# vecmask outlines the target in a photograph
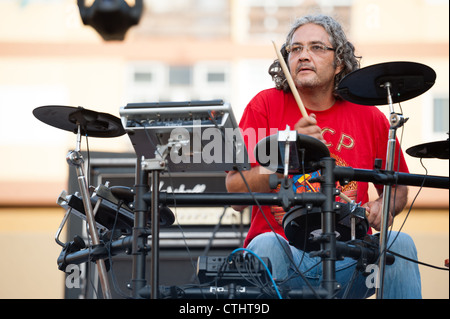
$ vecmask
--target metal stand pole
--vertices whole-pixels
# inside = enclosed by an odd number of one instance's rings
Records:
[[[134,226],[132,232],[133,239],[132,246],[133,265],[132,272],[132,284],[133,298],[140,298],[138,291],[146,285],[145,272],[146,267],[147,243],[147,238],[149,234],[146,227],[147,221],[148,204],[143,200],[144,195],[149,191],[148,178],[148,172],[141,167],[141,160],[138,158],[136,168],[136,183],[135,188],[136,194],[134,220]]]
[[[88,228],[91,238],[93,246],[97,246],[101,244],[95,223],[95,217],[91,203],[89,194],[89,190],[83,168],[84,161],[80,152],[81,138],[81,126],[78,124],[77,140],[76,149],[67,154],[66,159],[69,164],[75,167],[78,178],[78,182],[83,201],[86,217],[88,224]],[[96,261],[96,263],[98,272],[103,294],[105,299],[111,299],[112,297],[108,280],[105,262],[102,258]]]
[[[158,299],[159,285],[159,228],[160,224],[159,207],[159,171],[155,170],[152,173],[152,192],[151,215],[151,224],[152,240],[151,263],[151,299]]]
[[[138,160],[136,176],[137,181],[136,190],[135,226],[133,229],[133,275],[132,279],[133,285],[133,297],[140,298],[139,291],[146,285],[145,272],[145,265],[147,252],[149,248],[147,244],[149,233],[148,228],[146,227],[148,219],[148,204],[146,201],[146,195],[149,191],[149,172],[151,172],[152,184],[150,205],[151,213],[151,273],[150,277],[151,289],[151,299],[157,299],[159,292],[159,229],[160,225],[159,196],[160,171],[165,170],[166,168],[164,157],[165,157],[167,148],[164,148],[161,153],[157,152],[155,159],[148,159],[142,158]]]
[[[384,276],[386,263],[387,243],[387,235],[389,224],[389,220],[392,184],[388,184],[384,186],[383,193],[382,216],[382,220],[380,232],[380,245],[379,247],[380,255],[378,267],[378,284],[376,290],[376,295],[377,299],[382,299],[383,297]],[[394,166],[396,142],[396,132],[397,128],[401,127],[406,120],[401,115],[394,113],[393,106],[393,102],[390,87],[391,89],[391,83],[387,81],[384,85],[387,91],[388,97],[388,102],[390,109],[390,126],[386,158],[385,169],[387,171],[392,171]]]
[[[335,196],[337,195],[335,185],[335,180],[333,171],[335,166],[335,161],[332,157],[322,159],[323,164],[322,175],[324,179],[321,185],[322,191],[326,198],[326,199],[322,207],[322,235],[325,240],[322,243],[321,248],[322,246],[323,277],[322,287],[328,292],[328,298],[335,296],[335,293],[340,287],[336,279],[336,274],[335,265],[337,258],[336,252],[335,213]]]

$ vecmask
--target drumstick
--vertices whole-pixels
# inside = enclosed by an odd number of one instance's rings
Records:
[[[275,50],[278,57],[279,62],[281,66],[290,88],[298,105],[300,110],[303,117],[308,117],[308,115],[297,90],[287,66],[283,58],[274,41],[272,41]]]
[[[340,192],[339,197],[348,203],[352,203],[354,201],[351,199],[346,195],[342,193],[341,194]]]
[[[343,193],[341,193],[340,192],[339,197],[348,203],[353,203],[354,201],[348,197],[348,196]],[[366,211],[365,214],[367,218],[369,216],[369,212]]]

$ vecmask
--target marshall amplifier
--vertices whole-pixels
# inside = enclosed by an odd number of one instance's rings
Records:
[[[196,276],[198,256],[205,256],[228,255],[235,249],[241,247],[250,223],[250,209],[240,212],[235,211],[230,207],[201,207],[169,207],[175,215],[175,221],[170,227],[160,227],[160,272],[159,279],[160,285],[182,285],[192,283],[198,283]],[[90,187],[102,185],[133,187],[135,183],[136,159],[135,154],[124,154],[92,152],[88,155],[83,153],[85,159],[89,158],[87,168]],[[226,192],[225,183],[226,173],[200,172],[179,172],[171,173],[163,172],[160,179],[160,190],[177,193],[203,193]],[[114,298],[121,298],[130,293],[127,287],[131,279],[132,263],[132,257],[124,253],[113,256],[111,269],[108,273],[110,278],[111,291]],[[101,290],[98,281],[95,264],[91,263],[80,266],[83,278],[81,288],[66,288],[65,292],[66,298],[97,298],[96,291]],[[76,235],[86,238],[86,222],[78,216],[71,215],[68,222],[67,239],[71,241]],[[69,187],[68,192],[72,194],[78,191],[77,174],[69,167]],[[150,271],[150,257],[148,257],[146,270]]]

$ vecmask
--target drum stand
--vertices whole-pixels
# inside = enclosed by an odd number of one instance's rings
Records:
[[[169,144],[158,148],[153,159],[146,159],[143,157],[137,161],[136,172],[136,184],[135,188],[136,192],[135,201],[135,221],[133,231],[133,237],[132,252],[133,258],[132,289],[134,298],[140,298],[140,290],[146,286],[145,271],[145,259],[148,251],[147,238],[151,233],[151,272],[150,276],[151,294],[151,299],[158,299],[159,291],[159,235],[160,221],[159,200],[160,194],[159,190],[160,178],[160,172],[167,169],[165,159],[169,150],[173,146],[169,141]],[[148,181],[151,172],[151,200],[150,209],[151,230],[150,234],[146,226],[148,219],[148,205],[145,199],[145,194],[149,192],[149,186]]]
[[[335,217],[337,205],[334,199],[340,193],[335,187],[335,177],[334,170],[336,166],[335,159],[329,156],[325,156],[318,161],[316,168],[322,170],[321,178],[319,178],[321,185],[321,193],[326,197],[321,206],[322,210],[321,214],[322,222],[322,234],[315,239],[316,243],[320,243],[321,249],[311,253],[311,256],[318,256],[322,258],[323,271],[322,269],[323,278],[321,286],[315,290],[316,296],[322,298],[332,298],[340,288],[340,286],[336,279],[336,268],[335,266],[337,258],[337,243]],[[292,154],[300,153],[296,143],[298,135],[296,131],[291,131],[288,125],[286,131],[278,132],[278,142],[284,144],[283,178],[282,185],[285,185],[280,188],[280,193],[284,191],[292,192],[292,185],[288,183],[289,165],[292,160],[290,157],[292,147]],[[288,201],[283,200],[283,209],[286,211],[291,208]],[[305,297],[307,290],[305,289],[302,297]],[[306,202],[305,206],[312,205]]]
[[[81,141],[81,125],[77,122],[77,138],[75,150],[69,152],[66,157],[68,164],[76,168],[77,177],[80,190],[86,215],[89,233],[94,247],[101,245],[95,222],[95,216],[90,199],[88,186],[83,167],[84,161],[80,151]],[[102,289],[103,295],[105,299],[111,299],[112,297],[108,280],[106,267],[104,259],[96,260],[97,269]]]
[[[382,219],[380,233],[380,247],[379,245],[380,257],[378,267],[378,284],[376,290],[376,295],[377,299],[382,299],[383,295],[383,287],[387,248],[387,235],[389,224],[389,217],[392,185],[388,184],[384,186],[383,192]],[[405,118],[400,114],[395,113],[393,107],[393,101],[391,91],[392,86],[390,82],[387,82],[382,85],[387,91],[387,96],[390,112],[390,126],[388,140],[385,169],[387,171],[393,171],[394,166],[396,143],[396,130],[401,127],[409,118]]]
[[[335,203],[334,198],[337,194],[335,186],[335,179],[333,171],[335,167],[335,160],[330,157],[322,159],[322,173],[323,179],[321,185],[322,193],[325,195],[326,199],[322,207],[322,234],[319,240],[322,244],[322,249],[319,253],[319,256],[322,257],[323,271],[323,278],[322,285],[326,292],[328,292],[327,298],[331,298],[339,288],[339,284],[336,280],[336,270],[335,265],[337,258],[336,244],[335,219]]]

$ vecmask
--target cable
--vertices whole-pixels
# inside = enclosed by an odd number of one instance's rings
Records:
[[[424,164],[423,163],[423,158],[420,158],[420,162],[425,171],[425,175],[421,185],[414,198],[410,206],[406,216],[399,230],[399,233],[395,236],[398,237],[401,230],[404,226],[413,206],[421,191],[425,182],[426,178],[428,175],[428,171]],[[390,246],[391,247],[393,243],[392,242],[388,248],[387,247],[388,252],[392,253],[392,254],[409,261],[413,262],[436,269],[448,271],[450,269],[432,265],[409,258],[410,257],[403,256],[390,250]]]
[[[388,252],[398,257],[402,258],[411,262],[412,262],[425,266],[433,268],[440,270],[449,271],[449,268],[440,267],[426,263],[416,260],[413,259],[402,255],[392,251],[388,250]]]
[[[267,266],[264,262],[257,254],[250,250],[245,248],[237,248],[230,254],[229,259],[230,260],[231,260],[231,256],[237,252],[242,251],[244,251],[251,254],[257,258],[261,263],[265,269],[270,279],[277,294],[279,299],[283,299],[279,291],[271,273]]]
[[[264,212],[261,205],[259,203],[247,182],[241,170],[238,167],[238,171],[246,186],[250,195],[251,195],[258,207],[258,213],[261,213],[263,217],[273,233],[274,233],[277,240],[283,250],[289,259],[295,270],[302,278],[311,290],[315,296],[319,299],[320,297],[316,292],[314,288],[304,275],[298,268],[294,261],[290,252],[287,252],[285,247],[283,244],[267,218],[267,217]]]
[[[118,218],[118,215],[121,207],[124,203],[124,201],[120,200],[117,206],[115,217],[112,229],[110,230],[111,236],[109,242],[104,243],[106,249],[108,253],[108,257],[110,264],[111,277],[113,282],[113,286],[115,290],[118,294],[124,298],[129,299],[130,297],[124,293],[122,291],[118,285],[116,277],[113,268],[113,263],[111,251],[111,246],[114,236],[115,229]]]
[[[208,243],[205,247],[204,251],[203,251],[202,255],[207,255],[211,247],[216,234],[218,231],[221,225],[223,217],[224,217],[227,210],[229,206],[225,206],[223,211],[219,218],[218,222],[213,229],[211,237],[209,239]]]
[[[403,222],[399,229],[397,234],[393,241],[392,242],[387,249],[389,249],[392,245],[400,233],[402,228],[403,228],[415,202],[418,197],[418,196],[423,188],[426,178],[428,175],[428,171],[424,165],[423,164],[422,158],[420,158],[420,162],[422,166],[425,170],[425,175],[421,185],[414,198],[410,206]]]

